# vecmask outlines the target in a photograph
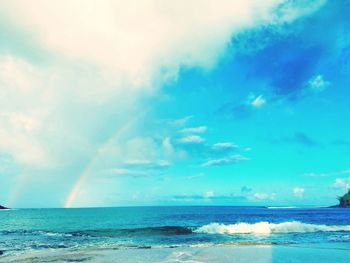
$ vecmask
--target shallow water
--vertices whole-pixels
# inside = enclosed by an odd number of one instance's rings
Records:
[[[127,208],[47,209],[23,209],[3,211],[0,214],[0,250],[4,252],[4,255],[15,254],[36,250],[92,247],[97,248],[138,248],[180,247],[197,246],[203,244],[284,244],[313,246],[319,244],[343,244],[350,247],[350,209],[326,208],[298,208],[270,209],[262,207],[131,207]]]

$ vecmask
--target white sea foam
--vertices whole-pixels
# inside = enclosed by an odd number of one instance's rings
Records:
[[[308,224],[294,221],[292,222],[285,222],[276,224],[267,222],[260,222],[252,224],[246,223],[241,223],[226,225],[225,224],[213,223],[198,228],[195,232],[199,233],[218,234],[247,234],[266,235],[273,234],[296,233],[323,232],[346,231],[350,231],[350,225],[326,225]]]
[[[270,209],[302,209],[317,208],[327,208],[327,206],[269,206],[265,208]]]
[[[303,207],[291,206],[270,206],[266,208],[271,209],[292,209],[301,208]]]

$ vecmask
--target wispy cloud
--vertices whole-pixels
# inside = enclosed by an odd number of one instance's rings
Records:
[[[347,174],[350,174],[350,170],[343,170],[339,171],[330,172],[320,173],[307,173],[303,174],[306,176],[313,177],[322,177],[335,176]]]
[[[166,160],[155,161],[149,160],[129,160],[124,163],[125,166],[130,168],[145,169],[166,169],[170,167],[170,162]]]
[[[270,200],[275,200],[276,196],[276,194],[274,193],[269,194],[267,193],[258,193],[260,192],[256,193],[253,195],[254,199],[259,200],[257,201]]]
[[[198,144],[203,142],[206,140],[202,137],[197,135],[188,135],[190,136],[183,137],[178,140],[180,143],[189,144]]]
[[[173,195],[171,198],[172,201],[179,202],[209,202],[207,201],[216,202],[228,201],[233,202],[245,202],[247,201],[247,197],[238,195],[230,194],[224,195],[226,194],[216,194],[212,191],[208,191],[201,194],[193,194]]]
[[[252,99],[252,102],[251,100],[250,105],[256,108],[259,108],[266,104],[266,99],[261,95],[258,96]]]
[[[198,127],[185,128],[183,129],[179,132],[186,133],[192,133],[190,134],[197,133],[203,133],[207,130],[207,126],[200,126]]]
[[[182,127],[190,120],[195,116],[189,115],[191,116],[185,116],[185,117],[173,120],[171,120],[170,119],[169,124],[176,127]]]
[[[216,143],[212,145],[212,149],[217,150],[230,150],[238,148],[238,145],[234,144],[230,142],[222,142],[220,143]]]
[[[156,161],[148,160],[129,160],[119,166],[120,167],[113,168],[105,172],[108,176],[115,176],[113,175],[120,176],[124,176],[139,177],[148,176],[159,175],[163,173],[169,168],[171,164],[167,161],[163,160]]]
[[[239,159],[238,156],[232,157],[234,152],[239,150],[239,146],[231,142],[219,142],[212,144],[206,142],[206,139],[199,135],[191,134],[193,135],[184,136],[177,139],[174,144],[170,148],[174,151],[185,153],[181,156],[186,156],[198,162],[203,162],[203,158],[208,166],[220,162],[233,162],[233,158]],[[163,142],[164,146],[167,146],[168,149],[170,145],[168,140]],[[180,130],[180,135],[184,134]],[[197,130],[203,131],[202,128]],[[199,126],[202,127],[208,127],[204,126]]]
[[[219,166],[235,164],[239,162],[246,161],[250,159],[241,155],[230,155],[232,156],[224,157],[222,158],[209,160],[203,163],[202,166],[204,167],[215,166]]]
[[[244,119],[249,117],[257,110],[261,108],[267,103],[267,99],[262,95],[257,96],[253,94],[250,94],[243,102],[239,103],[226,103],[225,105],[221,106],[217,112],[220,114],[229,114],[233,116],[234,118],[239,119]]]

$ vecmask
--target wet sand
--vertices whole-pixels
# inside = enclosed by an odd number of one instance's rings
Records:
[[[317,245],[312,247],[308,246],[278,245],[244,245],[234,246],[230,245],[216,246],[200,246],[188,247],[140,249],[97,249],[97,248],[45,250],[27,253],[15,256],[4,256],[0,257],[0,262],[85,262],[119,262],[123,263],[140,262],[164,263],[179,262],[189,263],[230,262],[237,262],[241,263],[252,262],[256,263],[277,262],[285,263],[292,262],[333,262],[342,263],[349,262],[350,254],[350,249],[343,245],[337,246],[331,246],[329,243],[327,246]]]

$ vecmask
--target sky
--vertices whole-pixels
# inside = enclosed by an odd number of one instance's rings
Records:
[[[78,207],[168,205],[260,205],[275,206],[330,205],[337,203],[336,198],[350,188],[350,37],[350,0],[224,0],[219,2],[212,0],[169,1],[149,0],[127,1],[94,0],[52,1],[0,0],[0,204],[12,207]]]

